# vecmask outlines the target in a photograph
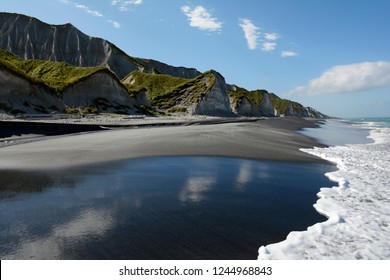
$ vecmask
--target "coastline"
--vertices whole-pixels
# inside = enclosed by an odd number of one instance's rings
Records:
[[[389,156],[390,123],[389,118],[377,118],[375,119],[360,119],[349,123],[345,127],[345,121],[338,122],[341,130],[347,134],[355,129],[360,137],[368,132],[365,139],[358,141],[352,137],[352,144],[346,143],[339,145],[333,145],[324,148],[302,149],[304,152],[318,156],[335,164],[336,170],[325,174],[335,185],[330,188],[322,187],[317,195],[318,199],[314,205],[315,210],[328,219],[324,222],[320,222],[309,227],[304,231],[295,231],[290,233],[284,241],[259,247],[259,260],[284,259],[304,260],[308,259],[323,260],[390,260],[389,232],[390,214],[388,180],[390,173],[388,168]],[[331,132],[334,128],[328,126],[326,132]]]
[[[8,233],[2,241],[11,249],[0,252],[3,259],[132,259],[256,259],[259,246],[282,241],[292,230],[300,230],[325,219],[312,208],[319,186],[329,183],[322,173],[334,168],[329,162],[300,151],[302,147],[320,146],[313,140],[296,131],[304,127],[316,127],[319,121],[294,118],[280,118],[240,120],[216,119],[193,119],[191,123],[165,126],[113,127],[109,130],[43,137],[36,141],[0,148],[0,170],[3,180],[1,196],[4,200],[3,217]],[[22,225],[27,229],[18,241],[13,240],[12,229]],[[18,208],[18,212],[10,214],[7,207]],[[69,241],[80,245],[61,246]],[[125,246],[126,250],[112,250],[118,246]]]
[[[279,118],[240,118],[236,119],[216,118],[197,118],[184,120],[174,119],[130,120],[119,125],[117,123],[108,127],[109,123],[103,121],[100,127],[104,131],[91,131],[87,133],[81,133],[43,137],[37,141],[8,146],[0,148],[0,169],[17,170],[47,170],[69,168],[85,165],[135,158],[158,156],[216,156],[237,157],[251,159],[297,162],[330,163],[318,157],[300,151],[300,148],[325,147],[313,139],[297,132],[299,129],[318,126],[318,120],[291,117]],[[60,125],[44,119],[43,122],[52,126]]]

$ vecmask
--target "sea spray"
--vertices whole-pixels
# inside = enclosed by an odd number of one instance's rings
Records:
[[[318,194],[319,199],[314,206],[318,212],[328,217],[327,221],[313,225],[303,232],[291,232],[284,241],[274,244],[263,246],[259,249],[259,259],[390,259],[390,191],[389,187],[390,171],[390,127],[384,123],[367,123],[359,124],[371,129],[370,136],[374,141],[373,143],[330,147],[326,148],[301,149],[303,151],[315,155],[335,163],[339,167],[337,171],[325,174],[328,178],[339,184],[331,188],[322,188]]]

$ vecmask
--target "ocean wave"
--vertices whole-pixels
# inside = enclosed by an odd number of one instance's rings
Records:
[[[318,194],[319,198],[314,206],[318,212],[329,218],[326,222],[316,224],[301,232],[291,232],[284,241],[274,244],[263,246],[259,249],[258,259],[390,259],[390,190],[389,186],[390,172],[390,128],[385,125],[374,122],[366,122],[359,125],[371,129],[369,137],[373,139],[374,143],[364,144],[357,144],[324,148],[302,149],[302,151],[315,155],[335,163],[339,167],[337,171],[325,174],[332,181],[337,182],[337,186],[330,188],[321,188]]]

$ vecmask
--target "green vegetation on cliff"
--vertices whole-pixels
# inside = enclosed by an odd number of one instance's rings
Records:
[[[288,107],[290,103],[292,107],[295,111],[300,112],[304,112],[304,107],[300,103],[292,101],[287,99],[283,99],[272,93],[270,95],[270,99],[275,109],[279,110],[280,114],[285,114],[288,108]]]
[[[233,86],[235,90],[229,90],[228,93],[229,97],[232,99],[232,103],[234,107],[235,107],[240,105],[243,98],[246,98],[249,102],[258,106],[260,105],[264,97],[264,95],[268,93],[266,90],[259,90],[249,91],[243,88],[241,88],[237,86]]]
[[[142,73],[137,71],[133,71],[130,75],[126,77],[122,80],[129,91],[131,95],[136,96],[139,92],[146,91],[147,95],[149,99],[154,99],[165,95],[179,85],[189,81],[186,79],[163,74],[152,74]],[[132,79],[130,83],[126,82],[129,78]]]
[[[273,93],[269,93],[265,89],[259,90],[249,91],[243,88],[233,85],[230,87],[233,89],[228,91],[228,94],[231,99],[232,103],[234,107],[240,106],[243,98],[245,98],[251,103],[257,106],[260,106],[265,94],[268,94],[271,102],[274,109],[278,110],[281,114],[285,114],[288,110],[290,103],[295,112],[304,112],[305,110],[301,104],[287,99],[283,99]]]
[[[98,72],[104,72],[116,77],[112,72],[105,67],[101,66],[93,67],[76,67],[63,62],[56,62],[41,60],[24,60],[4,50],[0,49],[0,66],[10,70],[20,77],[25,78],[34,83],[47,86],[59,95],[66,88],[84,79],[85,79]]]
[[[286,111],[291,100],[283,99],[272,93],[270,95],[270,99],[273,105],[274,109],[278,110],[281,113],[279,114],[284,114]]]
[[[153,74],[143,73],[136,71],[134,71],[122,80],[129,91],[131,96],[135,97],[140,93],[145,92],[149,102],[151,105],[163,110],[168,109],[174,112],[184,112],[183,106],[189,106],[199,102],[204,95],[206,95],[214,84],[216,79],[212,71],[206,72],[192,79],[188,79],[176,77],[164,74]]]

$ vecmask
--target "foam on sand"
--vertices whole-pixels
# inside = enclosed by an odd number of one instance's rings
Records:
[[[326,148],[300,149],[308,153],[336,163],[339,170],[325,175],[339,185],[332,188],[322,188],[318,194],[319,199],[314,206],[318,212],[328,217],[326,222],[316,224],[301,232],[292,232],[287,236],[286,240],[279,243],[263,246],[259,250],[258,259],[390,259],[390,190],[389,186],[390,180],[390,128],[372,126],[373,124],[365,123],[372,129],[370,135],[375,143],[338,146]]]

